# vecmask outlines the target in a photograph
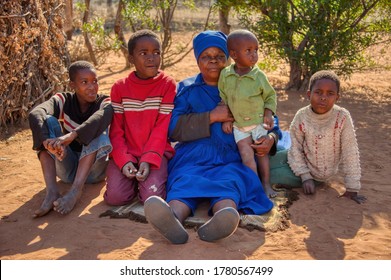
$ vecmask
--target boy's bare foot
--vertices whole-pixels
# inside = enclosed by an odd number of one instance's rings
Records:
[[[82,188],[72,188],[66,195],[60,198],[59,198],[53,202],[54,208],[54,210],[60,213],[61,214],[68,214],[74,207],[77,201],[80,197],[82,193]]]
[[[47,193],[45,198],[41,205],[40,209],[36,210],[33,215],[33,219],[34,218],[40,217],[45,215],[53,209],[53,204],[60,196],[60,194],[58,192],[54,191],[53,192],[49,192]]]
[[[271,186],[270,184],[265,184],[264,187],[265,192],[268,197],[271,198],[275,198],[278,194]]]

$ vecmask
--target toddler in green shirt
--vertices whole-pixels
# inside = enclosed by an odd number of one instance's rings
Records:
[[[242,159],[242,162],[260,176],[266,194],[270,197],[276,197],[276,192],[271,188],[270,177],[269,160],[268,155],[261,156],[257,155],[255,161],[254,151],[251,145],[256,142],[260,137],[268,134],[268,130],[272,129],[274,120],[273,116],[276,112],[277,100],[275,91],[269,82],[265,74],[260,70],[256,64],[258,60],[258,50],[259,44],[257,39],[254,34],[247,30],[237,30],[229,34],[227,42],[230,57],[236,62],[221,71],[218,86],[220,93],[223,102],[228,105],[236,121],[223,123],[223,129],[225,133],[233,133]]]

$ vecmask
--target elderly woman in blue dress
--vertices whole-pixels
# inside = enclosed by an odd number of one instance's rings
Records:
[[[199,203],[206,200],[210,202],[209,214],[211,217],[204,225],[200,226],[197,232],[201,240],[212,242],[225,238],[233,234],[236,230],[240,221],[239,213],[248,214],[262,214],[271,210],[273,204],[264,192],[260,180],[252,170],[243,165],[233,135],[224,133],[222,129],[222,122],[234,120],[227,107],[221,104],[217,85],[220,73],[227,63],[228,51],[226,45],[226,35],[217,31],[205,31],[198,34],[193,41],[194,52],[200,72],[198,75],[185,79],[178,84],[178,89],[169,129],[169,135],[172,140],[178,142],[175,147],[176,154],[169,164],[166,201],[154,195],[145,201],[144,208],[146,217],[150,224],[167,239],[174,244],[181,244],[188,241],[188,233],[182,224],[188,216],[193,215]],[[260,140],[260,145],[254,147],[258,154],[265,154],[275,149],[279,131],[276,126],[277,132],[272,132]]]

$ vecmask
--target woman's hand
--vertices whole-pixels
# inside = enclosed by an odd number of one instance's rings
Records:
[[[269,109],[266,108],[264,111],[264,117],[263,126],[266,130],[270,130],[272,129],[274,125],[274,121],[273,112]]]
[[[210,124],[217,122],[232,122],[235,120],[234,119],[227,105],[220,103],[211,111],[210,112]]]
[[[224,133],[229,134],[231,134],[233,130],[233,123],[231,122],[223,122],[222,127],[222,128],[224,132]]]
[[[270,150],[272,147],[274,143],[274,137],[269,134],[270,135],[266,135],[262,136],[255,141],[253,145],[252,143],[251,146],[255,151],[255,154],[258,156],[264,156],[268,154],[269,154]]]

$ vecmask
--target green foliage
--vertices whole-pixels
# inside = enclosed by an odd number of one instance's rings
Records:
[[[349,75],[354,71],[367,66],[371,63],[364,55],[364,50],[373,45],[383,41],[385,37],[390,34],[390,17],[391,5],[389,0],[288,0],[245,1],[238,3],[226,0],[221,2],[234,6],[239,15],[241,23],[256,33],[262,49],[268,52],[275,48],[278,55],[289,63],[291,68],[290,86],[299,88],[302,84],[306,82],[313,73],[321,69],[332,69],[342,76]],[[300,79],[293,79],[296,74]]]
[[[75,11],[79,12],[80,13],[84,13],[85,9],[86,11],[86,6],[85,2],[76,2],[75,4],[74,2],[74,7]]]
[[[88,34],[92,43],[94,53],[99,61],[99,63],[103,63],[107,57],[106,53],[109,51],[119,51],[121,47],[121,42],[116,36],[111,34],[110,31],[105,30],[104,26],[105,22],[105,19],[99,16],[92,13],[92,18],[88,22],[81,24],[74,24],[84,33]],[[84,1],[82,2],[76,2],[74,8],[75,14],[75,18],[82,18],[86,8]],[[73,50],[74,55],[80,57],[79,50]],[[76,60],[75,56],[72,60]]]
[[[162,45],[162,63],[161,68],[163,69],[172,65],[182,60],[191,49],[188,48],[190,42],[173,49],[172,42],[172,22],[174,14],[178,4],[178,0],[145,0],[141,1],[137,0],[124,0],[125,6],[122,14],[124,22],[126,22],[131,28],[133,32],[142,29],[150,29],[160,34]],[[186,0],[181,2],[181,4],[190,9],[194,9],[195,5],[193,0]]]
[[[194,0],[183,0],[182,3],[183,6],[191,10],[196,10],[197,8],[195,3]]]
[[[192,10],[196,9],[194,0],[186,0],[182,1],[174,0],[124,0],[125,7],[122,13],[124,21],[134,31],[145,29],[149,29],[158,32],[162,31],[166,28],[170,28],[172,17],[179,3],[184,7],[188,9]],[[165,22],[165,18],[166,14],[168,16],[169,22]]]
[[[121,45],[120,41],[118,40],[116,36],[112,37],[109,32],[105,31],[104,26],[104,19],[100,17],[95,17],[89,23],[84,23],[82,27],[82,31],[90,34],[93,41],[95,47],[99,52],[103,52],[109,50],[117,51],[120,49]]]
[[[158,30],[159,28],[156,17],[152,17],[152,10],[155,9],[153,5],[155,1],[151,0],[141,0],[143,1],[135,0],[125,0],[124,2],[125,6],[122,12],[123,19],[125,23],[126,23],[131,27],[133,31],[144,29]]]
[[[264,49],[260,49],[261,55],[257,65],[258,65],[258,67],[264,71],[269,72],[271,72],[277,70],[279,63],[276,63],[281,60],[281,59],[275,50],[276,49],[270,49],[268,50]]]

